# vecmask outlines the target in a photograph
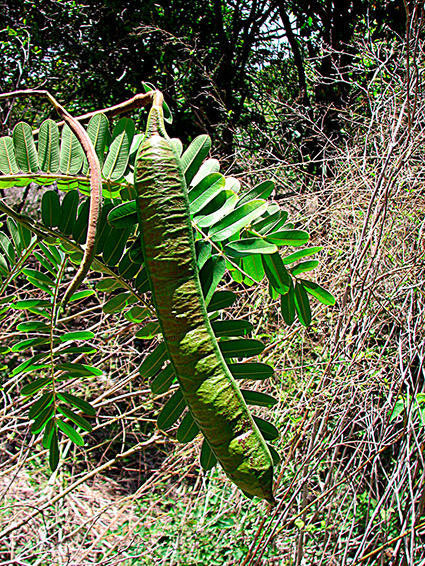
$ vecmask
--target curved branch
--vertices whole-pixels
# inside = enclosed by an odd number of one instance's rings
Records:
[[[70,128],[81,144],[89,164],[90,186],[90,204],[87,235],[86,245],[82,261],[74,277],[68,287],[62,300],[62,304],[64,307],[85,278],[94,257],[95,251],[95,243],[101,207],[102,184],[100,164],[96,153],[92,143],[84,127],[64,109],[48,91],[44,90],[30,90],[20,90],[0,95],[0,99],[17,97],[36,96],[41,96],[47,98]]]

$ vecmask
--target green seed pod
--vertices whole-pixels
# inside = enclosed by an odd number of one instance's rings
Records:
[[[162,100],[157,98],[150,111],[145,139],[137,153],[135,183],[137,194],[142,247],[154,303],[168,353],[185,400],[200,430],[229,478],[246,493],[274,502],[272,490],[273,467],[271,454],[220,351],[208,318],[199,280],[189,209],[186,184],[180,162],[163,128]]]

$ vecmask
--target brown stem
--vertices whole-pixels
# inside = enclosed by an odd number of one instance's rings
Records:
[[[79,122],[87,120],[96,115],[101,113],[108,117],[113,117],[121,113],[137,109],[146,106],[153,101],[155,97],[160,91],[150,91],[147,93],[139,93],[130,99],[118,104],[107,108],[93,111],[73,118]],[[65,122],[59,122],[58,124],[59,128]],[[34,134],[38,134],[39,129],[33,131]]]

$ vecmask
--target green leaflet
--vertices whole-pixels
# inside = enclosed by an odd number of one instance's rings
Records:
[[[309,326],[311,322],[311,311],[308,297],[303,285],[298,281],[297,281],[295,285],[295,307],[299,320],[303,326]]]
[[[281,295],[281,310],[284,320],[287,325],[291,326],[294,321],[295,317],[295,301],[294,288],[292,280],[290,280],[289,289],[286,294]]]
[[[217,223],[224,217],[234,209],[238,201],[238,196],[233,191],[224,189],[207,205],[204,208],[200,214],[195,219],[195,224],[201,228],[207,228]]]
[[[22,396],[31,396],[44,387],[48,384],[50,384],[52,380],[51,376],[49,377],[41,378],[36,380],[29,384],[23,387],[20,392]]]
[[[35,434],[39,433],[45,426],[49,420],[53,417],[54,413],[54,405],[48,405],[36,418],[34,423],[31,426],[31,433]]]
[[[34,403],[29,411],[28,416],[30,420],[37,418],[45,409],[53,403],[54,397],[52,391],[44,394]]]
[[[254,281],[261,282],[264,277],[265,273],[261,257],[260,255],[255,255],[251,256],[243,258],[243,269]]]
[[[186,403],[184,399],[180,388],[176,390],[176,391],[164,406],[157,420],[157,425],[159,429],[163,430],[167,430],[176,423],[179,418],[186,407]]]
[[[64,434],[75,444],[79,446],[83,446],[84,445],[84,441],[81,435],[72,427],[67,423],[58,418],[56,421],[56,423],[59,429],[61,429]]]
[[[83,164],[84,154],[83,148],[75,135],[67,124],[65,124],[62,131],[62,135],[60,153],[60,170],[66,175],[76,175],[81,169]]]
[[[72,234],[74,240],[79,243],[82,244],[86,243],[88,224],[90,203],[89,199],[85,199],[78,208],[77,218],[73,227]]]
[[[323,249],[323,246],[314,246],[316,247],[306,248],[306,249],[295,252],[287,256],[282,258],[284,265],[286,265],[308,256],[313,255]]]
[[[284,225],[288,216],[288,212],[279,210],[275,212],[272,212],[273,208],[270,205],[264,217],[252,224],[252,230],[259,234],[264,235],[270,232],[277,230]]]
[[[208,154],[211,146],[211,139],[206,134],[196,137],[180,158],[181,166],[183,170],[187,184],[189,185],[200,166],[202,162]]]
[[[13,142],[12,138],[8,136],[0,137],[0,170],[3,174],[8,175],[13,175],[19,172],[19,168],[17,164],[15,154]]]
[[[257,185],[252,189],[242,196],[238,204],[238,207],[246,203],[256,199],[266,199],[270,196],[273,191],[275,186],[274,181],[270,180],[266,180]]]
[[[58,392],[58,398],[65,402],[70,404],[80,410],[84,413],[88,415],[93,416],[96,414],[96,410],[86,401],[78,397],[66,392]]]
[[[55,365],[56,370],[64,371],[68,372],[70,376],[80,377],[85,376],[98,376],[102,375],[102,371],[96,367],[78,363],[72,362],[66,362]]]
[[[301,262],[295,266],[295,267],[290,270],[292,275],[295,276],[305,272],[310,271],[314,269],[318,266],[319,262],[316,260],[311,260],[309,261]]]
[[[179,426],[176,437],[179,442],[183,443],[187,443],[192,441],[197,435],[200,431],[198,426],[195,421],[190,411],[188,411],[182,420]]]
[[[263,266],[268,279],[271,285],[278,293],[283,295],[288,293],[291,279],[289,274],[284,266],[280,257],[279,253],[269,255],[263,255],[262,258]]]
[[[313,282],[302,279],[299,279],[299,281],[302,285],[305,290],[316,298],[320,302],[325,305],[333,306],[336,301],[332,294],[327,291],[322,287],[318,284]]]
[[[263,380],[272,377],[274,371],[272,367],[267,364],[254,362],[256,363],[250,363],[228,364],[229,369],[234,377],[241,380]]]
[[[19,169],[24,173],[30,173],[39,171],[38,162],[38,158],[31,127],[26,122],[20,122],[14,127],[13,134],[13,140],[15,151],[16,159]]]
[[[125,202],[114,208],[109,212],[108,217],[108,222],[112,227],[117,228],[125,228],[134,226],[138,222],[137,213],[137,205],[135,200],[133,201]]]
[[[59,337],[59,338],[62,342],[69,341],[89,340],[93,338],[94,338],[95,334],[91,331],[70,331],[72,332],[67,332]]]
[[[110,314],[118,312],[124,309],[129,303],[133,295],[129,292],[120,293],[107,301],[103,306],[102,309],[105,314]]]
[[[257,416],[253,416],[254,420],[265,439],[266,440],[276,440],[279,436],[279,432],[276,427],[267,421]]]
[[[211,254],[212,248],[211,243],[204,240],[198,240],[195,242],[195,246],[197,257],[197,261],[198,269],[200,272],[207,261]]]
[[[189,193],[190,212],[194,215],[198,213],[221,192],[225,185],[225,179],[223,175],[217,172],[218,173],[212,173],[206,176],[196,185],[192,189]]]
[[[15,261],[15,252],[14,247],[12,243],[8,237],[2,232],[0,232],[0,251],[3,251],[11,265],[14,265]]]
[[[77,210],[79,201],[79,194],[77,190],[72,190],[65,194],[65,196],[61,204],[61,217],[59,222],[58,227],[61,232],[66,235],[70,235],[72,233],[73,229],[76,219]]]
[[[131,260],[130,249],[125,254],[121,259],[118,266],[118,271],[121,277],[126,280],[130,280],[134,278],[140,269],[140,263],[135,263]]]
[[[206,439],[204,439],[201,450],[200,461],[202,467],[205,472],[213,468],[217,463],[217,459],[210,447]]]
[[[214,312],[228,307],[232,305],[237,299],[237,295],[231,291],[216,291],[212,296],[210,301],[207,306],[207,312]]]
[[[62,210],[60,202],[58,192],[51,190],[47,190],[49,191],[44,192],[42,197],[41,204],[41,215],[42,221],[45,226],[50,228],[59,226],[61,224],[62,216]]]
[[[244,336],[252,331],[253,327],[251,323],[247,321],[243,320],[227,320],[223,321],[212,321],[212,328],[216,337],[237,336]]]
[[[207,261],[200,272],[199,277],[204,296],[205,302],[207,304],[209,303],[218,285],[225,273],[226,268],[225,259],[221,256],[212,256]]]
[[[220,170],[220,162],[216,159],[207,159],[200,167],[195,175],[192,180],[190,184],[191,187],[195,187],[206,177],[212,173],[218,173]]]
[[[245,400],[249,405],[265,406],[274,406],[279,402],[275,398],[270,395],[263,393],[255,391],[242,389],[241,392]]]
[[[309,238],[310,237],[308,233],[302,230],[294,230],[287,229],[269,233],[265,236],[265,240],[273,244],[291,246],[299,246],[303,245],[308,242]]]
[[[58,173],[60,164],[59,139],[59,130],[57,124],[52,120],[48,119],[43,122],[40,127],[38,137],[38,162],[40,171],[48,173]]]
[[[111,267],[117,265],[123,254],[128,238],[132,232],[131,228],[119,229],[115,229],[113,228],[109,235],[109,238],[104,242],[103,249],[102,257],[105,264]]]
[[[139,371],[140,375],[147,378],[151,377],[157,373],[166,360],[168,356],[165,344],[165,342],[161,342],[155,349],[155,350],[148,355],[140,366]]]
[[[233,340],[220,341],[219,345],[220,349],[222,353],[225,358],[240,358],[251,357],[259,354],[263,351],[265,347],[263,343],[257,340],[251,339],[237,339]]]
[[[108,180],[113,181],[120,179],[124,174],[127,167],[130,151],[132,139],[133,139],[135,126],[133,120],[126,118],[122,118],[116,125],[112,134],[112,140],[102,171],[103,176]]]
[[[153,338],[160,333],[160,326],[158,322],[150,321],[152,322],[149,322],[138,331],[135,336],[136,338],[151,339]]]
[[[224,250],[228,256],[232,257],[241,258],[257,254],[275,254],[278,250],[277,246],[269,243],[262,238],[254,237],[249,238],[245,238],[227,243]]]
[[[46,442],[50,448],[49,455],[49,461],[52,472],[55,471],[58,465],[60,456],[58,439],[57,434],[57,428],[53,425],[51,432],[47,435]],[[44,438],[43,441],[44,443]]]
[[[96,240],[97,240],[96,247],[96,254],[98,255],[102,254],[105,244],[109,240],[114,229],[110,226],[107,220],[109,213],[115,206],[110,202],[106,202],[102,207],[102,211],[101,216],[99,220],[99,229]]]
[[[55,286],[55,282],[47,275],[37,270],[30,268],[25,268],[21,271],[29,278],[27,279],[37,280],[47,285],[48,286],[54,287]]]
[[[66,407],[62,405],[58,405],[57,410],[63,415],[68,418],[83,430],[90,432],[93,430],[89,422],[85,418],[80,415],[78,415],[73,411]]]
[[[215,242],[219,241],[223,241],[229,238],[256,218],[262,215],[267,208],[267,203],[263,200],[253,200],[237,208],[231,212],[216,224],[210,228],[209,233],[211,240]]]
[[[151,384],[151,390],[153,394],[159,395],[168,391],[172,384],[176,379],[174,369],[170,363],[155,377]]]
[[[88,135],[94,146],[100,165],[102,166],[104,158],[105,149],[110,140],[109,125],[107,117],[103,113],[98,113],[91,118],[87,128]],[[88,169],[88,164],[86,161],[82,172],[87,175]]]

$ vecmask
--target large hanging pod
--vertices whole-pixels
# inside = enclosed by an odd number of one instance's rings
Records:
[[[245,493],[274,502],[272,490],[273,472],[272,456],[221,353],[208,318],[199,280],[186,185],[179,158],[164,129],[161,93],[157,93],[149,115],[145,138],[137,154],[135,179],[142,246],[153,299],[169,356],[187,405],[205,439],[228,476]]]

